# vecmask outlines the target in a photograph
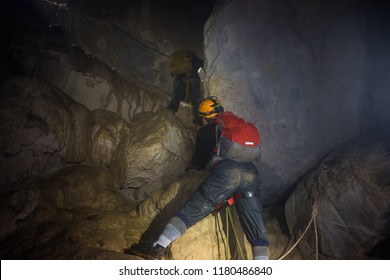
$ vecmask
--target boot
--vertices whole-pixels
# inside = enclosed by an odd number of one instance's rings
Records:
[[[159,245],[154,246],[151,244],[134,244],[129,248],[125,249],[124,253],[128,254],[133,255],[139,256],[147,260],[161,260],[162,255],[165,253],[166,248],[163,247]]]

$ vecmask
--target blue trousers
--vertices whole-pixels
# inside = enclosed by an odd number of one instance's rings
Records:
[[[176,215],[188,228],[201,220],[209,214],[217,205],[236,194],[242,194],[241,198],[235,200],[236,207],[242,226],[247,237],[252,246],[269,246],[263,219],[262,208],[259,196],[259,189],[260,183],[257,169],[253,163],[239,163],[229,159],[225,159],[217,163],[207,178],[202,183],[197,190],[181,208]],[[246,197],[245,194],[251,192],[257,194],[257,196]]]

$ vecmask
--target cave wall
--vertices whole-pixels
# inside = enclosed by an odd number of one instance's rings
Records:
[[[280,195],[326,153],[336,145],[362,133],[381,127],[388,129],[390,113],[389,109],[390,101],[388,93],[390,73],[389,64],[389,23],[385,7],[381,7],[378,1],[290,1],[286,0],[270,1],[233,0],[217,2],[214,12],[205,25],[204,42],[207,65],[206,94],[218,96],[224,107],[254,122],[262,134],[263,154],[262,161],[258,163],[262,175],[264,199],[268,202]]]
[[[298,245],[300,251],[305,259],[364,259],[368,257],[372,259],[389,259],[389,252],[384,245],[390,236],[390,202],[390,133],[377,132],[360,136],[340,145],[334,149],[315,167],[297,182],[295,190],[288,199],[285,206],[285,213],[290,232],[294,239],[302,238]],[[382,248],[382,252],[371,252],[375,245]],[[316,228],[312,226],[304,233],[310,219]]]
[[[170,54],[176,49],[189,48],[202,55],[203,32],[203,24],[211,11],[214,1],[202,1],[195,3],[183,1],[130,1],[120,0],[108,1],[104,0],[94,1],[90,0],[76,1],[47,1],[31,0],[31,7],[47,21],[50,26],[61,29],[66,39],[78,46],[89,56],[96,58],[112,69],[119,73],[129,81],[139,81],[160,88],[169,93],[172,89],[172,83],[169,71]]]

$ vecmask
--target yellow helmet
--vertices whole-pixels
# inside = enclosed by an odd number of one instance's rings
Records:
[[[200,102],[198,108],[198,112],[201,117],[208,119],[215,117],[220,113],[223,112],[223,108],[219,102],[216,97],[212,96],[205,99]]]

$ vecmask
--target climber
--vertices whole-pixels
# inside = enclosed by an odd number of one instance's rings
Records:
[[[257,260],[269,259],[269,245],[263,220],[261,203],[259,197],[259,178],[258,171],[254,164],[245,158],[243,163],[238,158],[234,161],[228,157],[223,157],[217,154],[219,139],[224,132],[219,121],[224,115],[231,116],[232,112],[226,112],[217,99],[213,97],[209,97],[200,102],[198,109],[203,125],[199,130],[196,137],[195,151],[190,164],[186,171],[188,172],[192,169],[207,169],[209,173],[208,177],[204,180],[195,192],[170,220],[156,241],[151,244],[133,244],[130,248],[125,250],[126,253],[138,255],[148,259],[160,259],[169,244],[181,236],[189,228],[207,216],[219,205],[234,195],[240,198],[235,200],[238,215],[248,240],[252,246],[253,258]]]
[[[166,107],[174,113],[178,112],[179,105],[181,101],[191,102],[192,105],[193,119],[194,124],[201,124],[197,112],[197,105],[201,98],[201,83],[198,71],[199,69],[204,67],[203,60],[194,52],[186,50],[180,50],[172,53],[171,60],[170,73],[173,79],[173,85],[174,85],[170,104]]]

